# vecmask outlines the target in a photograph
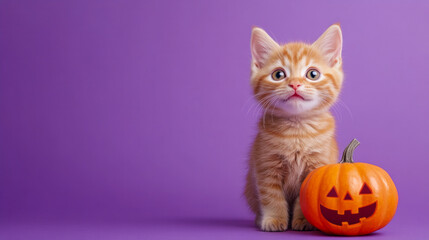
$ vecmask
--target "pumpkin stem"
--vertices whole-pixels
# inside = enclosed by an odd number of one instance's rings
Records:
[[[340,162],[341,163],[353,163],[353,153],[356,148],[360,143],[357,139],[353,139],[350,143],[345,149],[343,153],[342,158]]]

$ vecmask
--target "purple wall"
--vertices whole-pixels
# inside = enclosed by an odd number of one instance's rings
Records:
[[[281,42],[298,40],[313,41],[331,24],[340,21],[344,36],[343,60],[346,77],[341,99],[334,109],[338,128],[337,134],[341,149],[355,136],[361,141],[354,160],[376,164],[388,171],[397,185],[400,198],[396,219],[419,216],[427,220],[428,204],[429,99],[429,4],[418,1],[357,1],[352,3],[341,1],[130,1],[0,1],[0,211],[2,219],[45,219],[64,220],[77,219],[132,220],[183,216],[250,217],[242,195],[248,148],[255,133],[257,117],[249,108],[254,105],[249,85],[250,60],[249,39],[252,25],[260,26]]]

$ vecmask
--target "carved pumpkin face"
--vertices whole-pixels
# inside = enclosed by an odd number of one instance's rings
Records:
[[[320,204],[320,208],[322,216],[328,221],[333,224],[340,226],[344,224],[351,225],[359,223],[364,220],[374,215],[374,213],[377,207],[377,202],[375,199],[374,202],[364,206],[358,208],[357,212],[352,213],[352,209],[346,210],[340,214],[338,210],[328,208]],[[359,192],[359,195],[368,194],[372,194],[372,190],[368,186],[365,182]],[[334,185],[327,195],[328,198],[337,198],[339,197]],[[344,200],[354,201],[348,190],[343,199]]]
[[[339,163],[327,165],[317,169],[310,173],[304,181],[301,187],[300,198],[301,207],[305,217],[310,223],[325,233],[341,235],[361,235],[370,233],[384,227],[393,217],[395,213],[398,200],[398,196],[396,188],[389,175],[382,169],[374,165],[363,163]]]

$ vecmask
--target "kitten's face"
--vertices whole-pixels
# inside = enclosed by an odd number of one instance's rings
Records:
[[[338,25],[333,25],[314,43],[310,45],[302,43],[291,43],[280,46],[269,37],[262,29],[254,28],[252,34],[252,77],[251,81],[254,91],[256,99],[260,102],[262,106],[274,114],[298,116],[308,114],[327,111],[337,98],[341,88],[343,77],[341,66],[341,50],[342,42],[341,31]]]

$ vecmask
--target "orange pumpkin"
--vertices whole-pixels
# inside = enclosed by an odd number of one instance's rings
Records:
[[[306,178],[301,186],[300,195],[300,202],[303,213],[307,220],[314,226],[324,232],[329,234],[344,235],[362,235],[370,233],[379,229],[387,225],[394,215],[397,207],[398,199],[398,194],[394,183],[386,171],[377,166],[365,163],[354,163],[352,157],[354,149],[360,144],[355,138],[345,149],[340,163],[327,165],[314,170]]]

